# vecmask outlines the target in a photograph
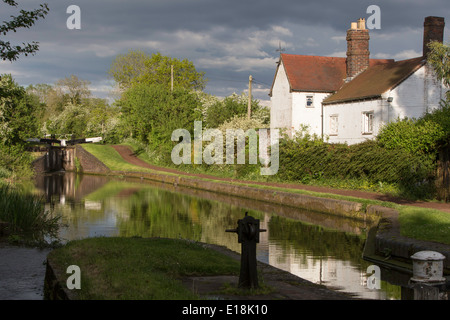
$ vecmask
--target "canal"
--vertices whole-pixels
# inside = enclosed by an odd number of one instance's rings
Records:
[[[268,230],[260,235],[260,242],[257,247],[257,259],[261,261],[315,283],[324,285],[335,290],[350,294],[358,298],[382,300],[389,299],[401,299],[401,287],[382,281],[380,290],[369,289],[367,285],[368,278],[367,269],[371,264],[361,258],[369,225],[363,222],[320,213],[312,212],[204,191],[136,179],[123,179],[112,177],[62,173],[37,176],[36,189],[45,196],[49,207],[62,216],[62,223],[66,225],[58,232],[62,242],[89,237],[112,236],[130,237],[134,236],[180,238],[225,246],[234,251],[240,252],[240,245],[235,234],[225,232],[226,229],[235,228],[238,220],[247,212],[261,221],[261,228]]]

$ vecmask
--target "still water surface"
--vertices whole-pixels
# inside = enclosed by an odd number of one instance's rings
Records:
[[[260,235],[260,242],[257,247],[257,256],[259,260],[313,282],[366,299],[401,299],[401,288],[383,281],[381,290],[367,289],[367,269],[371,263],[363,260],[362,255],[367,230],[370,226],[364,223],[323,214],[222,195],[216,193],[190,189],[164,184],[145,182],[138,179],[127,179],[66,173],[39,176],[36,181],[36,188],[45,195],[49,204],[62,216],[62,222],[68,226],[61,229],[60,236],[64,241],[101,236],[130,236],[181,238],[221,245],[240,253],[240,247],[235,233],[226,233],[225,229],[234,229],[237,225],[237,220],[243,218],[245,212],[261,221],[261,228],[268,230]]]

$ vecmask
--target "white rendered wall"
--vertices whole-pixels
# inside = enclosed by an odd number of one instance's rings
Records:
[[[431,67],[425,65],[418,70],[395,88],[383,94],[381,99],[324,106],[324,131],[325,137],[329,136],[329,142],[354,144],[362,142],[368,139],[374,139],[383,125],[406,117],[411,118],[418,118],[431,111],[439,107],[441,100],[445,98],[446,91],[441,82],[436,79],[434,72]],[[372,134],[363,134],[363,118],[362,113],[370,111],[374,111],[373,129]],[[330,129],[330,115],[337,115],[339,120],[337,135],[332,135]],[[392,102],[388,102],[388,98],[392,98]]]
[[[426,65],[418,70],[402,83],[391,91],[385,93],[383,96],[386,100],[389,96],[394,99],[389,105],[389,116],[388,121],[394,121],[399,118],[402,119],[406,117],[411,118],[418,118],[438,107],[441,100],[445,98],[445,90],[441,82],[436,79],[434,72],[430,66]]]
[[[348,103],[350,104],[344,104],[324,105],[324,132],[325,140],[328,136],[330,143],[346,143],[350,145],[362,142],[368,139],[374,139],[378,133],[379,129],[383,122],[384,114],[383,102],[380,100],[367,100],[367,101]],[[371,134],[363,133],[363,114],[367,112],[373,112],[374,116],[373,123],[373,130]],[[338,131],[336,135],[333,135],[330,130],[330,116],[338,116]]]
[[[322,122],[321,118],[322,108],[322,101],[330,94],[326,93],[319,93],[297,92],[293,92],[292,95],[292,126],[296,132],[303,125],[309,126],[309,131],[312,135],[314,133],[320,137],[322,133]],[[309,107],[307,105],[307,96],[313,96],[313,105]]]
[[[270,121],[270,127],[273,131],[273,129],[285,129],[290,130],[292,126],[292,101],[289,82],[282,62],[278,69],[274,82],[272,90],[271,102]]]

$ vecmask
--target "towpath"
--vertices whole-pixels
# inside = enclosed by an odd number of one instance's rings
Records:
[[[336,189],[327,187],[306,185],[299,184],[285,183],[259,182],[238,180],[230,178],[223,178],[204,174],[188,173],[174,169],[161,167],[150,164],[138,158],[129,147],[121,145],[116,145],[112,147],[128,162],[135,165],[163,172],[167,172],[182,175],[202,178],[237,182],[285,188],[306,190],[315,192],[341,195],[359,198],[393,202],[399,204],[434,209],[450,213],[450,203],[438,202],[416,201],[412,201],[379,193],[354,190],[340,189]]]

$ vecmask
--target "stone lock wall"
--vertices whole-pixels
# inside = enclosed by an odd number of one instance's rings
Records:
[[[60,147],[50,146],[47,150],[46,154],[42,157],[38,159],[33,162],[33,167],[35,172],[38,173],[52,172],[64,170],[67,171],[72,171],[76,169],[75,160],[76,155],[74,147]]]

